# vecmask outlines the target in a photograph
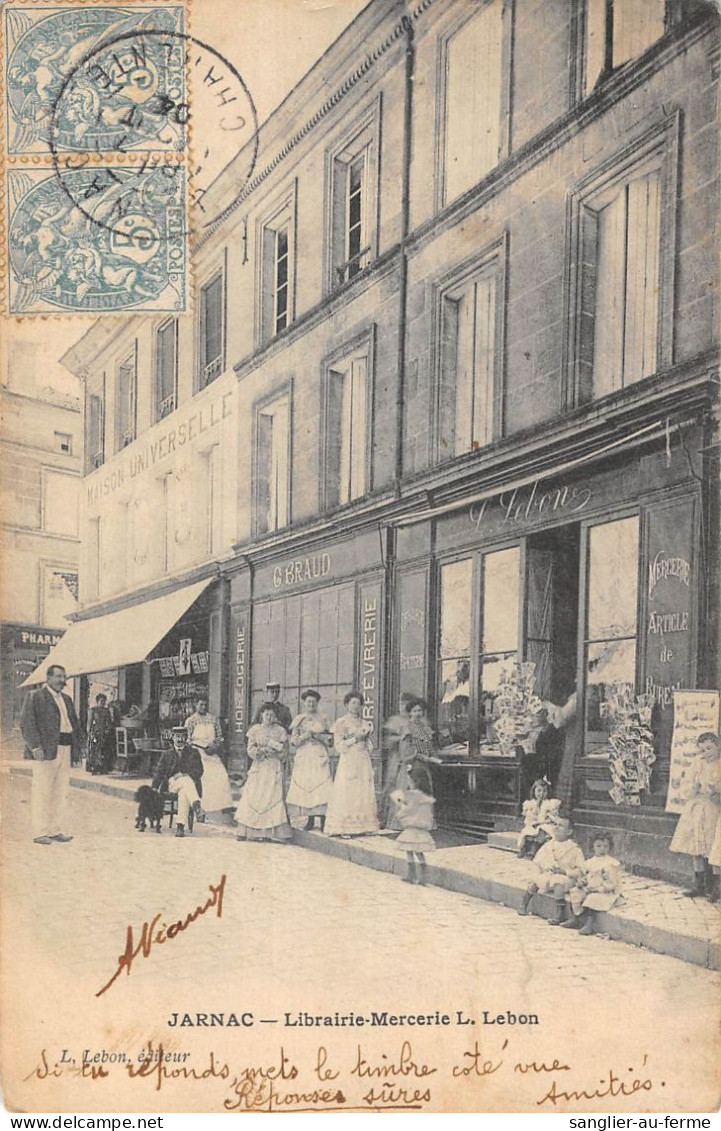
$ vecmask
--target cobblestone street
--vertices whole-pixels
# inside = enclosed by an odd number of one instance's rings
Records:
[[[603,1069],[610,1052],[597,1020],[617,1017],[619,1047],[637,1059],[680,1041],[697,1041],[698,1080],[689,1080],[689,1110],[703,1110],[700,1086],[709,1054],[707,1008],[719,990],[716,973],[622,944],[551,928],[544,920],[518,917],[512,910],[432,887],[415,888],[387,875],[291,846],[240,843],[206,826],[180,842],[171,833],[135,832],[134,807],[117,799],[72,790],[75,839],[67,845],[37,846],[29,836],[29,780],[6,781],[6,825],[4,871],[7,991],[16,1010],[31,1014],[37,1023],[26,1027],[52,1056],[95,1042],[109,1049],[161,1039],[170,1047],[194,1048],[202,1036],[207,1049],[209,1030],[168,1028],[172,1013],[254,1013],[254,1029],[212,1029],[214,1049],[227,1040],[290,1042],[298,1037],[316,1040],[315,1033],[283,1026],[284,1012],[460,1012],[482,1024],[483,1013],[537,1014],[538,1027],[500,1030],[483,1026],[482,1037],[496,1051],[505,1037],[527,1057],[568,1056],[579,1040],[585,1056],[603,1051]],[[180,919],[206,901],[226,875],[222,919],[212,909],[181,933],[142,956],[99,998],[95,996],[114,974],[131,924],[138,944],[143,923],[158,914],[160,925]],[[437,1030],[365,1029],[363,1040],[426,1043],[441,1036]],[[323,1030],[327,1041],[357,1040],[359,1030]],[[444,1032],[462,1048],[467,1034],[455,1027]],[[30,1069],[38,1049],[23,1048]],[[35,977],[26,980],[29,961]],[[673,1055],[663,1070],[672,1071]]]

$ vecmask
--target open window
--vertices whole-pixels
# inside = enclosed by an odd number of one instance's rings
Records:
[[[259,297],[260,344],[264,344],[291,324],[295,315],[295,188],[285,198],[280,206],[273,209],[272,213],[261,221],[259,257],[260,268]]]
[[[370,426],[370,394],[369,353],[370,341],[366,338],[356,349],[328,364],[325,371],[324,454],[324,496],[326,509],[344,505],[367,494],[370,480],[369,458]]]
[[[334,289],[350,281],[363,271],[377,254],[379,102],[350,130],[344,133],[343,141],[330,152],[328,157],[330,185],[330,288]]]
[[[589,94],[596,84],[624,63],[641,55],[665,33],[666,0],[586,0],[584,10],[584,93]]]
[[[159,421],[177,408],[178,331],[177,319],[167,319],[156,329],[155,336],[154,412],[154,420]]]

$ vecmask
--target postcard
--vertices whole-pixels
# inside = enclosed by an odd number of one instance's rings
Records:
[[[2,697],[2,1089],[8,1112],[137,1114],[282,1112],[564,1113],[638,1116],[638,1128],[719,1108],[721,777],[718,647],[718,139],[719,15],[715,4],[677,0],[9,0],[0,9],[2,319]]]

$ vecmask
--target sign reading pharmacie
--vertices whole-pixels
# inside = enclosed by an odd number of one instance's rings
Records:
[[[113,458],[112,466],[101,468],[89,478],[87,489],[87,502],[90,507],[95,506],[132,480],[181,450],[187,445],[196,443],[209,431],[231,416],[235,389],[218,394],[184,415],[177,413],[173,414],[172,423],[162,430],[158,429],[143,443],[134,442],[128,449],[127,453]]]
[[[45,628],[41,626],[12,623],[7,623],[2,626],[5,647],[12,645],[17,648],[37,649],[38,647],[49,650],[59,642],[63,635],[63,630],[56,630]]]

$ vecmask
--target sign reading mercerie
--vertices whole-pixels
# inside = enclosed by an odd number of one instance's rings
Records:
[[[129,449],[127,458],[105,473],[93,477],[93,481],[88,486],[88,506],[96,505],[103,497],[107,497],[129,480],[149,469],[204,433],[224,419],[231,415],[233,391],[227,391],[174,425],[143,446]]]

